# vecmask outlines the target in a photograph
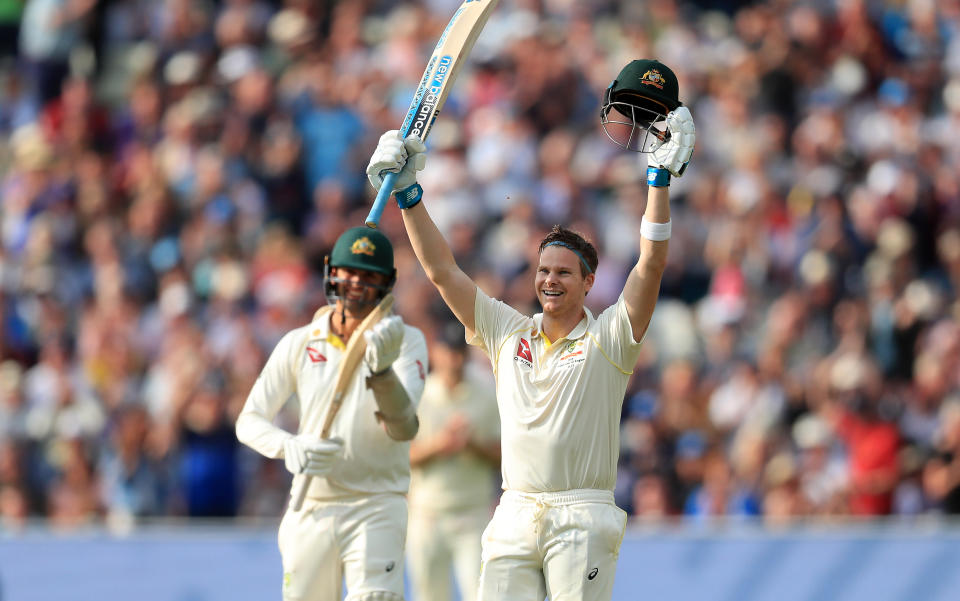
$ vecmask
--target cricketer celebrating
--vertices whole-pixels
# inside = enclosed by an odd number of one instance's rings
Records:
[[[403,601],[403,555],[407,524],[406,494],[410,477],[409,442],[419,430],[415,409],[423,390],[427,358],[425,339],[419,330],[404,324],[398,316],[387,316],[361,334],[357,328],[392,288],[395,278],[392,244],[382,233],[363,227],[348,229],[336,242],[327,262],[324,285],[329,304],[316,312],[312,323],[287,333],[276,346],[247,399],[236,425],[238,439],[268,458],[283,458],[287,469],[294,474],[294,484],[310,482],[302,509],[288,508],[280,525],[278,539],[284,571],[283,600],[326,601],[342,598],[341,583],[345,578],[349,601]],[[299,433],[294,435],[273,425],[272,419],[293,394],[300,400]],[[318,435],[331,402],[331,390],[342,381],[345,385],[340,408],[330,426],[330,437],[322,440]],[[364,336],[363,364],[341,376],[352,335]]]
[[[412,246],[428,277],[466,329],[469,342],[482,348],[492,361],[501,423],[503,496],[482,537],[482,565],[478,595],[479,601],[551,598],[555,601],[611,599],[615,566],[627,518],[613,500],[619,445],[619,421],[623,396],[657,299],[671,231],[669,196],[670,176],[681,176],[692,153],[696,133],[690,112],[679,104],[677,78],[662,62],[641,59],[626,66],[607,91],[601,113],[604,126],[613,140],[628,148],[648,153],[648,199],[640,230],[640,256],[627,279],[619,301],[596,316],[584,307],[584,299],[594,283],[598,259],[594,246],[575,233],[558,225],[542,240],[534,285],[543,312],[531,318],[488,296],[458,267],[448,246],[424,206],[415,173],[425,165],[425,146],[413,136],[401,141],[396,131],[384,133],[366,171],[375,188],[385,171],[400,170],[394,190]]]

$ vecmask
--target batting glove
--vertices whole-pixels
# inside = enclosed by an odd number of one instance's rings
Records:
[[[412,135],[402,141],[399,130],[390,130],[382,135],[366,169],[367,176],[373,187],[379,191],[383,181],[383,173],[388,172],[399,172],[392,191],[404,190],[417,183],[416,172],[424,168],[426,160],[426,147],[420,139]]]
[[[399,356],[404,335],[405,328],[401,318],[397,316],[391,316],[380,321],[364,333],[366,344],[364,359],[372,374],[378,374],[386,371]]]
[[[655,148],[648,154],[648,166],[658,168],[665,168],[674,176],[681,177],[692,155],[696,137],[695,126],[691,115],[687,107],[681,106],[667,114],[667,128],[671,135],[667,142],[659,142]]]
[[[302,474],[313,477],[319,477],[326,476],[342,453],[344,443],[339,439],[321,439],[309,434],[301,434],[296,436],[291,436],[284,441],[284,457],[286,469],[295,475]]]

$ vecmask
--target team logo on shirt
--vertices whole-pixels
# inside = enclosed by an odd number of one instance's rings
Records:
[[[321,353],[318,350],[311,347],[307,347],[306,351],[312,363],[326,362],[327,358]]]
[[[557,367],[565,367],[585,362],[584,342],[582,338],[578,340],[570,341],[563,349],[558,359]]]
[[[514,358],[515,361],[520,363],[528,368],[532,368],[532,353],[529,341],[525,338],[521,338]]]

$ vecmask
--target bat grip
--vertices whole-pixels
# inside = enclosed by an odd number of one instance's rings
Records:
[[[291,492],[290,508],[294,511],[299,511],[303,504],[311,481],[311,477],[305,475],[301,478],[296,480],[293,488]]]
[[[395,172],[388,172],[384,178],[372,207],[365,221],[366,226],[373,228],[377,228],[388,200],[393,190],[394,184],[399,174]]]
[[[291,492],[290,509],[296,512],[301,509],[311,483],[312,477],[304,474],[300,479],[294,478]],[[332,423],[341,403],[342,396],[342,392],[335,396],[327,415],[324,427],[321,433],[321,438],[325,439],[329,438]],[[386,300],[385,310],[389,310],[394,298],[388,294],[381,302],[382,306]]]

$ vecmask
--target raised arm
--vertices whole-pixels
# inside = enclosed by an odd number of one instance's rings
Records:
[[[416,181],[416,171],[423,169],[426,157],[425,147],[421,141],[413,136],[402,142],[396,129],[383,134],[367,169],[367,174],[376,189],[382,183],[381,172],[401,170],[395,185],[395,192],[402,211],[404,224],[415,253],[427,276],[436,287],[446,303],[467,331],[468,337],[473,335],[475,323],[475,307],[477,286],[457,265],[451,250],[421,201],[422,190]]]
[[[415,253],[429,279],[436,287],[446,303],[471,336],[474,331],[475,321],[475,307],[477,286],[458,266],[449,247],[424,206],[422,202],[410,208],[402,211],[404,224]]]
[[[639,259],[629,274],[623,291],[623,295],[633,332],[634,340],[640,341],[644,335],[651,319],[659,294],[660,284],[666,265],[669,240],[655,241],[649,239],[641,233]],[[649,186],[647,204],[643,218],[645,223],[666,225],[670,223],[669,188]]]
[[[689,110],[682,106],[667,115],[667,124],[670,135],[669,140],[648,154],[648,195],[647,204],[641,224],[640,257],[628,276],[623,293],[635,340],[641,340],[649,324],[659,293],[661,279],[666,266],[668,246],[671,233],[671,217],[669,199],[670,175],[681,177],[691,156],[695,140],[695,128]]]

